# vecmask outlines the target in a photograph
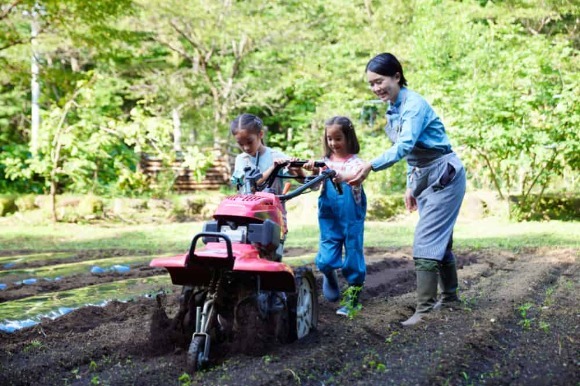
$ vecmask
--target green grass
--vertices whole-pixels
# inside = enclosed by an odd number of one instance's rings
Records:
[[[180,253],[187,250],[193,236],[202,229],[202,222],[190,223],[150,224],[125,226],[115,225],[87,225],[61,224],[40,226],[22,225],[12,225],[3,229],[0,235],[0,252],[23,250],[37,252],[48,251],[52,252],[103,249],[118,249],[146,251],[153,253]],[[458,223],[455,229],[454,238],[456,248],[488,249],[493,248],[516,250],[522,248],[549,247],[579,247],[580,223],[559,221],[514,223],[495,218],[487,218],[482,220]],[[411,246],[416,219],[414,215],[397,222],[367,222],[365,226],[365,246],[386,248]],[[319,235],[318,227],[315,224],[291,227],[285,246],[313,249],[317,247]]]

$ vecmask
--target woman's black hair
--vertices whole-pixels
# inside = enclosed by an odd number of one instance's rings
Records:
[[[329,146],[327,140],[326,133],[329,126],[335,125],[339,126],[343,134],[344,134],[347,146],[347,150],[348,154],[358,154],[360,150],[360,147],[353,124],[349,118],[342,116],[334,116],[325,122],[324,138],[323,142],[324,146],[324,153],[326,157],[330,157],[332,151]]]
[[[370,71],[376,73],[380,75],[392,77],[398,72],[400,74],[400,78],[398,82],[399,86],[402,87],[407,85],[407,81],[404,76],[403,71],[402,65],[395,56],[389,53],[381,53],[373,58],[368,62],[366,66],[365,71]]]

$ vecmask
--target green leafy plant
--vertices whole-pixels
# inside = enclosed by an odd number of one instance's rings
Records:
[[[269,355],[266,355],[262,357],[262,359],[264,363],[264,364],[268,364],[274,361],[275,359],[274,357]]]
[[[528,314],[529,310],[533,307],[533,303],[526,303],[518,307],[518,311],[522,319],[519,323],[519,325],[520,323],[525,331],[531,327],[531,323],[533,319],[528,319]]]
[[[181,374],[178,379],[180,385],[183,386],[189,386],[192,384],[192,380],[190,375],[186,373]]]
[[[539,327],[543,332],[548,333],[549,331],[550,324],[544,321],[540,321],[539,323]]]
[[[26,352],[39,349],[45,346],[43,344],[41,341],[37,340],[32,340],[23,350]]]
[[[395,337],[400,334],[399,333],[398,331],[392,331],[389,335],[385,340],[385,343],[390,344],[393,342],[394,337]]]
[[[349,319],[354,319],[362,309],[362,305],[358,301],[362,287],[360,286],[349,286],[343,293],[342,298],[340,302],[340,306],[345,307],[347,311],[348,315],[347,315]]]

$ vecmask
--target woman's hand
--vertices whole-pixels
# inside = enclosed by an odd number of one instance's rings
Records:
[[[405,195],[405,205],[407,209],[411,212],[417,210],[417,203],[415,197],[412,196],[412,191],[411,189],[407,189]]]
[[[371,164],[367,162],[362,165],[356,170],[354,175],[352,178],[348,180],[348,184],[352,186],[357,186],[361,184],[366,178],[370,172],[372,168]]]

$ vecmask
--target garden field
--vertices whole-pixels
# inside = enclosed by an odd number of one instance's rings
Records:
[[[578,303],[579,285],[577,223],[554,222],[512,224],[495,219],[463,220],[457,225],[456,242],[463,309],[434,312],[427,322],[408,330],[398,324],[413,313],[415,282],[411,250],[413,215],[394,222],[366,223],[368,277],[362,295],[363,309],[351,319],[334,315],[337,305],[319,298],[320,314],[318,329],[303,339],[287,345],[271,342],[244,353],[231,348],[215,349],[209,368],[193,376],[185,373],[185,348],[164,338],[163,321],[176,313],[179,288],[172,285],[165,270],[148,267],[153,257],[183,253],[192,234],[201,229],[201,223],[131,225],[70,225],[28,226],[5,220],[0,242],[0,385],[56,384],[153,385],[188,384],[219,385],[375,385],[379,384],[522,385],[568,385],[580,382]],[[293,266],[310,265],[316,252],[317,228],[312,224],[291,228],[284,260]],[[161,307],[155,299],[163,293]]]

